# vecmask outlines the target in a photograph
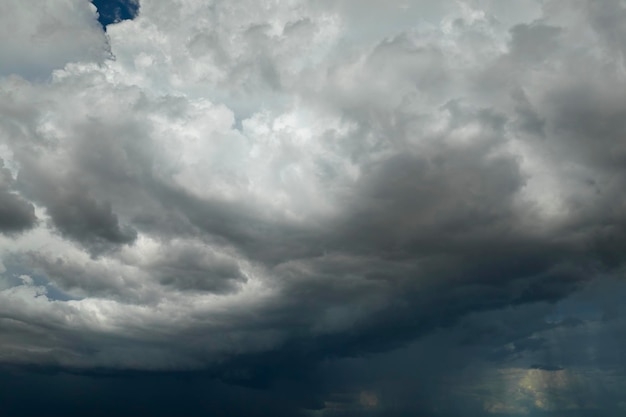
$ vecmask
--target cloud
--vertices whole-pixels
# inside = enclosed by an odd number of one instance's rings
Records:
[[[10,170],[4,167],[4,161],[0,158],[0,231],[7,233],[11,233],[23,231],[34,227],[37,219],[35,213],[34,206],[12,190],[15,181]]]
[[[245,282],[246,278],[235,260],[213,252],[210,247],[193,244],[175,242],[169,247],[160,248],[160,253],[147,268],[153,276],[157,276],[161,284],[184,290],[196,291],[225,292],[236,290],[236,282]]]
[[[394,397],[404,405],[399,415],[419,412],[395,382],[376,384],[383,367],[369,377],[371,387],[357,384],[361,370],[346,370],[346,382],[330,383],[336,374],[323,369],[327,360],[350,368],[350,356],[367,355],[400,368],[399,357],[417,361],[439,379],[418,398],[419,407],[435,412],[442,385],[462,367],[461,359],[486,364],[484,372],[471,366],[463,381],[495,375],[514,384],[531,375],[582,372],[581,352],[560,351],[561,361],[551,357],[557,333],[574,340],[590,329],[584,316],[544,320],[551,308],[603,279],[621,276],[625,238],[623,150],[624,125],[622,32],[613,20],[624,12],[618,1],[534,2],[504,6],[502,2],[392,2],[384,7],[376,2],[217,2],[153,0],[142,3],[139,15],[101,29],[88,2],[49,2],[40,8],[10,1],[8,6],[23,24],[0,54],[0,95],[0,155],[5,162],[0,189],[0,249],[6,267],[0,292],[1,362],[7,364],[80,372],[194,372],[234,383],[271,390],[291,379],[297,401],[331,415],[388,413]],[[457,403],[477,412],[513,413],[529,406],[476,399],[469,394]],[[34,41],[48,24],[62,48],[52,56]],[[606,312],[607,319],[623,315],[618,307]],[[439,405],[442,415],[461,410]],[[423,377],[410,378],[414,386],[425,385]]]
[[[0,55],[2,59],[0,66],[0,75],[4,76],[15,74],[26,78],[43,80],[47,79],[53,70],[62,68],[65,64],[79,60],[102,62],[108,57],[108,49],[106,39],[96,19],[95,7],[86,1],[76,0],[63,1],[49,0],[37,3],[26,3],[16,0],[4,1],[0,9],[0,37],[11,40],[0,45]]]

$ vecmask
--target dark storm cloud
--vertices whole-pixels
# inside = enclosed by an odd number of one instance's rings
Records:
[[[94,253],[99,253],[117,245],[130,244],[136,239],[136,233],[134,229],[128,226],[120,225],[117,215],[112,210],[111,204],[106,201],[97,201],[90,193],[86,187],[71,180],[64,184],[58,184],[50,183],[44,172],[35,173],[40,177],[33,176],[29,177],[32,172],[26,169],[21,172],[19,179],[20,186],[38,200],[44,203],[55,227],[64,235],[85,245]]]
[[[91,383],[100,399],[114,390],[95,373],[134,387],[151,372],[164,372],[163,384],[153,383],[155,392],[186,390],[173,376],[189,375],[191,392],[209,380],[214,402],[205,403],[194,394],[183,396],[195,405],[187,414],[255,414],[240,398],[277,415],[308,407],[323,416],[378,415],[492,415],[586,413],[604,401],[612,412],[620,407],[608,364],[624,369],[619,351],[623,312],[615,301],[598,308],[618,286],[612,283],[593,294],[594,283],[623,275],[626,220],[623,213],[625,108],[621,31],[615,22],[623,12],[617,1],[528,2],[511,12],[488,0],[482,7],[463,2],[367,5],[390,19],[372,24],[359,10],[361,2],[277,4],[154,0],[143,4],[137,21],[108,26],[114,60],[100,61],[85,53],[43,83],[3,76],[0,85],[0,152],[17,174],[4,170],[0,201],[3,231],[34,229],[2,247],[6,270],[0,283],[0,362],[57,371],[69,386]],[[173,404],[160,397],[151,403],[141,390],[136,409],[110,406],[108,413],[171,412]],[[92,403],[68,405],[55,393],[55,411],[84,412]],[[48,384],[48,376],[23,376],[24,385]],[[61,64],[36,69],[48,73]],[[29,71],[10,70],[29,79]]]
[[[38,370],[33,371],[8,368],[0,371],[0,396],[6,416],[34,416],[65,417],[89,415],[130,417],[144,414],[167,417],[174,415],[195,416],[210,414],[216,416],[282,416],[289,417],[304,416],[297,403],[280,391],[261,391],[229,385],[198,375],[126,375],[122,374],[103,376],[68,374]],[[39,392],[37,401],[32,400],[32,391]]]
[[[343,117],[359,126],[343,146],[352,146],[362,173],[342,200],[342,213],[328,225],[293,224],[271,213],[269,217],[254,205],[244,205],[245,197],[226,202],[212,197],[200,197],[185,190],[185,184],[173,184],[151,171],[160,159],[149,152],[157,143],[144,132],[155,128],[147,114],[167,104],[177,112],[189,111],[191,106],[171,98],[154,104],[131,91],[118,88],[116,100],[128,102],[135,112],[131,115],[119,108],[80,124],[72,122],[73,113],[59,119],[73,126],[69,158],[61,153],[70,175],[53,177],[47,165],[24,156],[19,179],[21,186],[46,207],[56,228],[95,253],[135,241],[135,229],[121,223],[108,197],[135,228],[158,235],[169,229],[184,235],[204,234],[207,241],[216,237],[245,254],[248,258],[271,266],[269,273],[282,283],[286,302],[279,299],[273,307],[281,310],[276,321],[270,319],[266,325],[281,328],[283,318],[298,317],[301,325],[315,329],[301,338],[313,340],[329,326],[335,331],[355,325],[354,333],[329,336],[329,344],[320,350],[346,352],[373,342],[378,349],[415,336],[418,329],[426,330],[451,322],[464,313],[514,303],[558,298],[573,290],[594,261],[581,256],[580,248],[568,241],[556,242],[526,230],[524,215],[533,208],[515,201],[526,182],[515,157],[499,152],[508,123],[506,113],[453,100],[442,103],[438,113],[449,118],[445,130],[424,134],[418,128],[421,119],[408,105],[397,100],[395,91],[382,91],[375,84],[364,100],[350,101]],[[436,81],[446,65],[441,48],[419,48],[413,39],[405,35],[377,45],[365,60],[362,78],[383,72],[396,89],[411,85],[411,89],[437,94],[445,84]],[[242,277],[233,264],[224,264],[201,253],[171,253],[149,264],[147,272],[163,285],[186,290],[223,291]],[[525,50],[536,37],[554,37],[558,30],[534,26],[514,29],[510,55],[526,61]],[[403,61],[402,72],[389,65],[391,55]],[[383,112],[378,96],[397,107]],[[298,157],[298,152],[285,148],[285,157]],[[352,100],[353,90],[336,92]],[[165,116],[174,122],[179,116],[173,111]],[[380,150],[385,156],[369,159]],[[327,251],[340,256],[323,257]],[[427,143],[415,148],[415,140]],[[80,88],[69,86],[71,94]]]
[[[558,36],[561,31],[560,28],[535,22],[530,25],[526,24],[517,25],[510,30],[512,37],[510,44],[510,57],[523,65],[536,65],[550,58],[559,48]]]
[[[203,291],[223,293],[233,291],[237,288],[237,284],[245,282],[246,278],[235,261],[225,256],[213,253],[206,246],[182,244],[174,244],[163,252],[148,268],[149,273],[156,277],[162,285],[187,291]]]
[[[564,370],[564,368],[558,366],[552,365],[535,364],[530,366],[531,369],[535,369],[553,372],[560,371]]]
[[[0,231],[7,233],[11,233],[23,231],[34,227],[37,219],[34,210],[34,206],[12,190],[15,181],[12,174],[4,165],[4,161],[0,158]]]
[[[132,243],[136,237],[136,233],[132,229],[121,227],[117,217],[112,211],[110,204],[105,202],[101,203],[87,195],[86,191],[79,190],[60,197],[64,200],[52,202],[49,211],[55,225],[63,234],[97,248],[104,244],[125,244]]]
[[[28,229],[34,226],[36,219],[33,206],[22,198],[3,189],[0,193],[0,230],[6,233],[17,232]]]
[[[545,321],[546,313],[556,308],[551,304],[538,303],[468,315],[456,325],[442,328],[398,349],[372,354],[365,357],[339,358],[325,361],[312,372],[321,395],[326,399],[326,415],[348,416],[355,415],[418,415],[428,409],[428,415],[439,416],[535,415],[560,416],[568,410],[574,415],[591,415],[595,412],[604,412],[608,415],[619,415],[620,391],[625,381],[621,370],[604,368],[597,361],[593,366],[589,364],[591,345],[596,349],[597,356],[611,355],[618,345],[604,342],[595,344],[584,336],[587,332],[577,332]],[[378,399],[378,407],[366,407],[362,399],[364,394]],[[559,347],[578,353],[576,359],[563,352]],[[613,356],[604,363],[624,364]],[[505,356],[494,355],[501,348]],[[453,392],[455,401],[449,401]]]
[[[12,262],[24,265],[28,265],[36,272],[48,277],[60,290],[72,292],[77,291],[80,296],[87,294],[124,299],[132,299],[137,297],[137,283],[129,276],[119,271],[113,271],[88,261],[84,262],[79,262],[69,259],[36,253],[31,253],[24,257],[15,259]]]

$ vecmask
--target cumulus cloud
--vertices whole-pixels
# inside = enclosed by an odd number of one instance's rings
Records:
[[[48,0],[41,2],[10,0],[0,5],[0,36],[8,41],[0,44],[0,55],[2,59],[0,65],[0,75],[5,76],[14,74],[31,79],[45,80],[53,70],[62,68],[68,63],[80,60],[88,60],[94,62],[101,62],[109,56],[106,39],[96,19],[96,9],[89,1],[77,0]]]
[[[18,232],[34,227],[36,220],[34,206],[12,190],[15,181],[10,170],[4,167],[4,161],[0,158],[0,230],[5,233]]]
[[[410,355],[452,358],[435,346],[451,344],[450,352],[489,363],[485,372],[471,368],[467,375],[494,375],[517,385],[552,375],[570,371],[571,364],[544,358],[556,327],[573,336],[587,318],[547,323],[550,306],[600,280],[622,274],[626,238],[624,154],[623,37],[618,18],[626,13],[619,1],[436,2],[430,1],[357,2],[145,0],[134,20],[124,20],[102,31],[89,2],[54,0],[39,6],[11,1],[4,6],[19,24],[0,49],[0,155],[5,162],[0,190],[0,247],[6,269],[0,292],[1,362],[81,371],[199,371],[239,384],[270,386],[288,373],[287,367],[308,369],[294,378],[301,382],[324,370],[323,359],[349,365],[348,356],[380,352],[381,363],[398,363],[384,354],[422,337]],[[386,414],[385,387],[351,387],[309,381],[313,393],[300,401],[328,415]],[[487,413],[513,413],[531,408],[490,399],[476,403],[471,395],[462,403]],[[565,408],[576,384],[565,386],[549,410]],[[445,381],[453,368],[429,370]],[[437,410],[424,393],[420,406]],[[518,361],[503,371],[492,363]],[[530,394],[519,402],[546,400]],[[322,401],[349,390],[344,399]],[[49,42],[63,46],[52,55]]]

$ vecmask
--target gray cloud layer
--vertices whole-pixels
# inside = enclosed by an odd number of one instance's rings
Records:
[[[17,232],[31,228],[35,225],[36,219],[33,205],[22,198],[19,194],[15,193],[12,189],[15,182],[11,172],[3,166],[4,162],[0,159],[0,230],[6,233]]]
[[[474,395],[461,386],[464,407],[476,407],[473,415],[590,410],[600,398],[614,398],[611,389],[573,407],[569,401],[580,385],[583,360],[556,363],[547,356],[556,331],[576,340],[578,329],[595,326],[607,332],[623,320],[621,310],[608,322],[588,317],[546,321],[555,306],[603,281],[621,277],[626,239],[624,187],[625,130],[623,5],[619,1],[431,2],[307,2],[146,1],[137,19],[110,26],[105,37],[86,3],[49,1],[40,9],[12,0],[5,6],[36,34],[20,29],[0,52],[0,72],[0,155],[6,163],[0,177],[0,244],[5,268],[0,286],[0,362],[8,365],[52,367],[78,372],[198,371],[243,385],[268,386],[290,376],[289,368],[306,368],[294,380],[334,379],[323,361],[335,361],[347,379],[333,384],[312,380],[302,404],[323,408],[322,415],[392,414],[378,394],[391,388],[374,382],[384,371],[368,377],[372,386],[334,398],[340,390],[352,390],[360,373],[345,357],[376,352],[373,362],[397,367],[394,350],[413,342],[399,357],[461,358],[484,364],[483,371],[470,367],[465,376],[499,379],[528,390],[516,404]],[[47,9],[59,14],[53,29],[63,47],[53,56],[34,40],[52,21]],[[535,393],[554,373],[558,392],[551,401]],[[437,368],[419,359],[443,387],[454,366]],[[393,383],[402,416],[417,412]],[[428,397],[442,392],[434,386],[418,399],[421,408],[437,412]],[[20,60],[12,58],[19,49],[29,51]],[[603,347],[612,352],[618,342],[606,342]],[[460,410],[439,409],[441,416]],[[0,12],[0,23],[13,19]]]

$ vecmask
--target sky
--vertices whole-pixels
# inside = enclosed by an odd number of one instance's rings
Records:
[[[626,1],[615,0],[93,0],[1,0],[0,15],[0,414],[8,417],[71,416],[508,417],[614,417],[626,413],[626,281]]]

